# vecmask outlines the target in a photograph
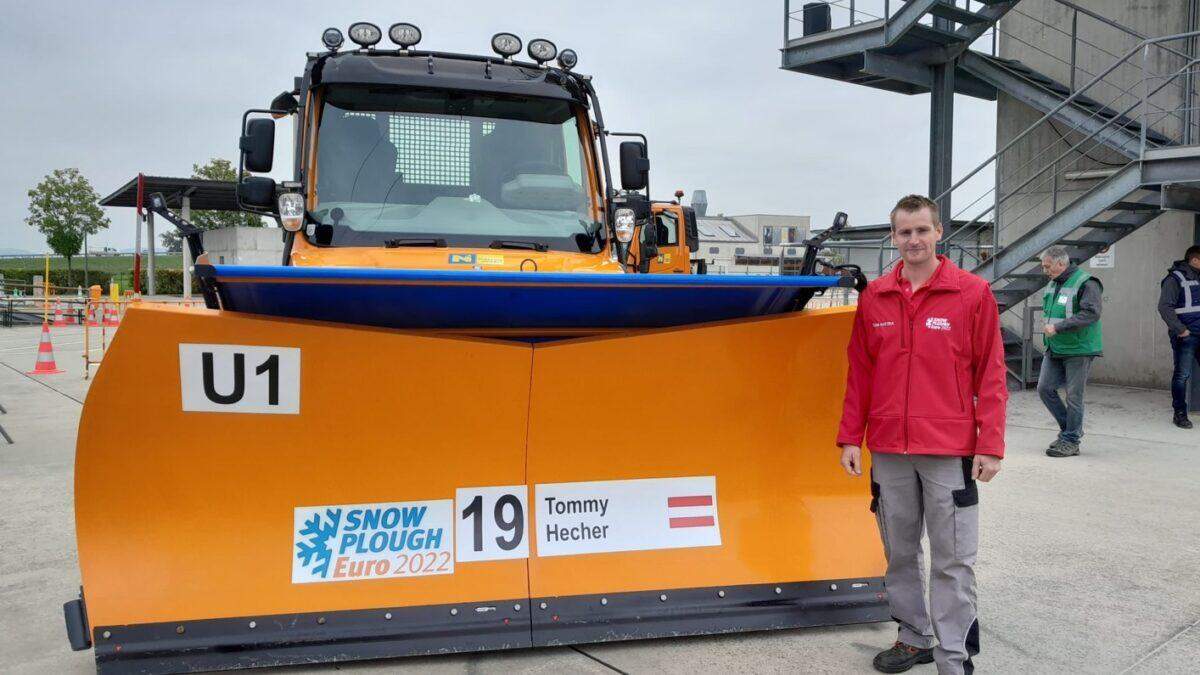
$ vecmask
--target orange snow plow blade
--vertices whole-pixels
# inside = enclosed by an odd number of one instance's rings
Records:
[[[868,482],[847,478],[837,465],[834,444],[853,309],[817,310],[761,318],[534,343],[271,318],[209,309],[131,307],[87,397],[81,421],[76,463],[76,519],[84,597],[68,609],[104,672],[175,672],[885,620],[883,557],[869,505]]]

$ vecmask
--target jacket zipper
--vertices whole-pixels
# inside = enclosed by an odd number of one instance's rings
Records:
[[[906,377],[906,387],[904,401],[904,414],[903,418],[904,434],[904,441],[903,454],[909,454],[909,400],[911,396],[911,371],[912,355],[914,348],[915,332],[913,326],[913,317],[910,311],[909,301],[901,295],[902,315],[907,324],[908,335]]]

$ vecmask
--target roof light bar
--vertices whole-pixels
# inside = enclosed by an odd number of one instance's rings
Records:
[[[349,38],[358,45],[364,48],[368,48],[372,47],[380,41],[382,37],[382,33],[378,26],[367,22],[358,22],[351,25],[348,31]]]
[[[492,38],[491,43],[493,50],[507,60],[521,51],[522,43],[521,39],[513,33],[496,33]]]
[[[570,70],[578,63],[578,57],[575,51],[571,49],[564,49],[558,56],[557,63],[565,70]]]
[[[540,64],[553,60],[557,55],[557,46],[552,42],[545,39],[534,39],[528,44],[527,54],[535,61]]]
[[[344,42],[343,34],[338,28],[331,27],[324,30],[322,34],[322,42],[330,51],[336,51],[341,47]]]
[[[391,26],[388,31],[389,39],[403,49],[408,49],[421,42],[422,34],[418,27],[410,23],[396,23]]]

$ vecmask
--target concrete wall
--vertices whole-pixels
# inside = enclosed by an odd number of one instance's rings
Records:
[[[210,261],[216,264],[249,265],[280,265],[282,261],[283,247],[282,230],[275,228],[232,227],[206,231],[203,236],[204,248],[208,253]]]
[[[1155,309],[1159,283],[1168,265],[1197,239],[1196,216],[1190,213],[1174,212],[1164,215],[1116,244],[1113,269],[1095,269],[1085,262],[1085,267],[1105,284],[1103,319],[1106,351],[1093,370],[1093,381],[1139,386],[1167,387],[1171,370],[1171,352],[1164,326]],[[1008,198],[1000,214],[1000,242],[1009,243],[1096,185],[1099,180],[1067,181],[1065,172],[1122,166],[1128,159],[1113,151],[1085,144],[1086,153],[1072,152],[1043,174],[1038,172],[1083,138],[1060,123],[1057,131],[1044,123],[1005,154],[1000,164],[1000,194]],[[1071,11],[1053,0],[1024,0],[1002,22],[1000,56],[1017,59],[1064,84],[1071,84]],[[1189,0],[1090,0],[1078,4],[1147,36],[1173,35],[1191,30]],[[1078,90],[1139,44],[1139,39],[1081,14],[1077,19],[1074,82]],[[1085,93],[1119,111],[1135,105],[1130,116],[1140,114],[1142,72],[1140,57],[1133,65],[1122,65]],[[1003,146],[1040,119],[1042,114],[1002,94],[998,100],[997,147]],[[1183,65],[1184,59],[1163,49],[1151,49],[1146,69],[1153,73],[1171,73]],[[1150,97],[1155,107],[1178,110],[1186,96],[1179,77],[1171,85]],[[1154,119],[1152,128],[1180,139],[1186,119],[1173,115]],[[1020,315],[1015,310],[1004,318],[1015,327]],[[1169,46],[1182,51],[1189,46],[1178,41]]]

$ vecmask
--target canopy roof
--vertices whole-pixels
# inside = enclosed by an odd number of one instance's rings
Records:
[[[239,211],[236,195],[236,183],[232,181],[221,181],[201,179],[149,176],[143,176],[144,186],[144,199],[156,192],[164,194],[168,208],[179,209],[185,196],[190,198],[190,207],[195,210]],[[137,176],[100,201],[100,206],[123,207],[137,207],[138,180]]]

